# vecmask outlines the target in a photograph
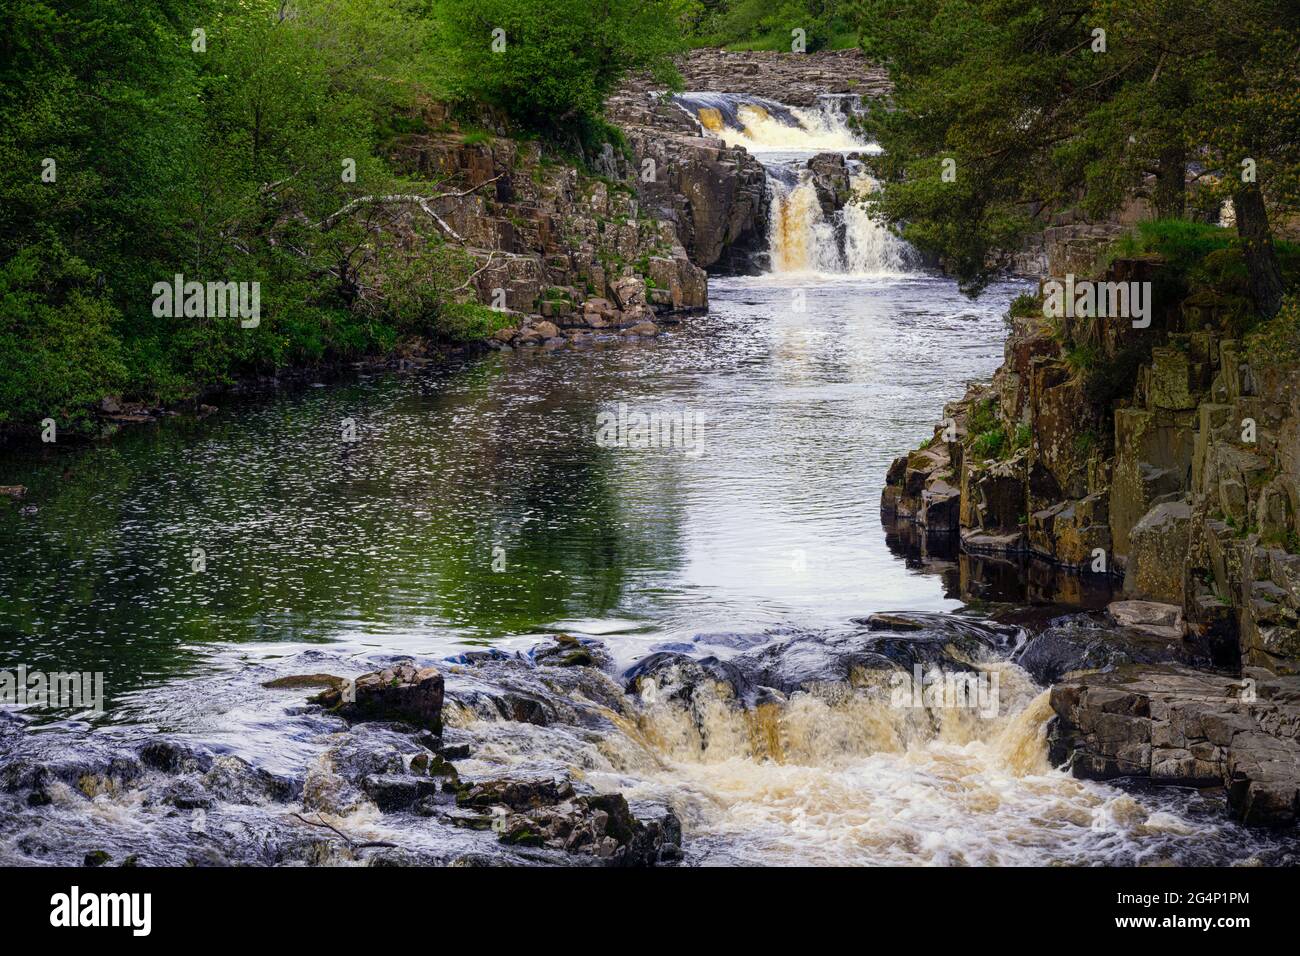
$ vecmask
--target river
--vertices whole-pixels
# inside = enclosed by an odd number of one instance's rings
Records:
[[[520,651],[556,630],[603,638],[621,668],[656,650],[705,648],[721,656],[759,641],[844,627],[849,619],[878,611],[964,611],[948,587],[888,548],[877,505],[889,460],[926,437],[943,404],[993,372],[1001,358],[1006,303],[1024,283],[1001,282],[971,302],[948,279],[909,264],[906,252],[868,222],[849,223],[847,248],[807,206],[793,219],[802,153],[778,141],[768,158],[786,188],[779,197],[772,273],[711,280],[709,314],[687,318],[658,341],[491,353],[403,374],[361,374],[277,394],[230,400],[213,416],[127,429],[110,442],[79,450],[47,449],[7,460],[3,480],[27,485],[35,513],[0,507],[0,667],[105,672],[107,713],[45,715],[44,736],[118,741],[166,731],[290,776],[321,756],[320,725],[260,683],[270,674],[361,669],[401,654],[437,661],[479,645]],[[1233,862],[1277,858],[1278,844],[1221,820],[1218,802],[1187,791],[1148,793],[1074,780],[1045,762],[1046,696],[1013,664],[989,663],[1004,678],[1002,715],[984,723],[947,717],[923,733],[875,705],[803,699],[785,713],[765,750],[733,713],[714,714],[706,757],[671,712],[598,748],[507,727],[461,771],[548,760],[580,769],[589,784],[670,802],[682,816],[691,863],[1044,863]],[[168,856],[178,832],[136,799],[100,794],[94,844]],[[599,441],[599,415],[620,410],[694,417],[700,427],[689,447],[627,448]],[[81,815],[70,804],[48,828],[44,854],[32,848],[29,818],[0,812],[0,859],[33,863],[86,847]],[[419,824],[368,816],[350,821],[357,832],[420,842]]]

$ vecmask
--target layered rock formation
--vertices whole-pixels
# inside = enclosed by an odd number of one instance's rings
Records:
[[[965,552],[1020,555],[1088,577],[1109,576],[1129,599],[1110,605],[1111,629],[1050,627],[1024,650],[1020,661],[1044,682],[1063,680],[1051,697],[1058,718],[1053,755],[1086,776],[1148,776],[1151,780],[1226,786],[1234,810],[1248,823],[1293,823],[1300,780],[1295,674],[1300,674],[1300,370],[1243,345],[1242,330],[1249,302],[1219,288],[1182,289],[1164,262],[1152,257],[1113,262],[1105,281],[1150,283],[1155,305],[1148,327],[1125,318],[1046,318],[1039,303],[1026,297],[1013,304],[1003,363],[991,383],[972,385],[962,400],[949,404],[928,445],[893,462],[881,500],[886,524],[909,526],[922,539],[956,538]],[[1256,698],[1237,693],[1241,673],[1262,688]]]
[[[686,91],[741,92],[763,97],[792,106],[811,107],[828,95],[881,96],[892,89],[886,70],[869,64],[858,49],[799,54],[771,51],[730,51],[718,49],[696,49],[679,63]],[[646,92],[653,88],[647,77],[630,83],[634,90]]]
[[[646,210],[636,192],[631,160],[611,153],[604,164],[607,176],[597,176],[548,158],[537,142],[521,142],[502,135],[467,135],[450,127],[446,115],[435,109],[423,119],[426,128],[447,131],[411,134],[400,139],[392,149],[393,164],[411,174],[439,179],[449,193],[431,204],[476,262],[471,282],[480,302],[509,313],[516,326],[497,334],[497,344],[556,346],[609,330],[650,336],[657,333],[655,318],[707,308],[707,285],[703,269],[692,261],[673,223]]]
[[[612,97],[606,108],[607,116],[623,130],[632,154],[637,195],[644,208],[661,221],[673,224],[677,238],[695,264],[709,270],[733,273],[756,272],[755,257],[765,249],[768,205],[766,174],[761,164],[741,147],[728,147],[719,139],[705,134],[694,119],[655,92],[628,92]]]
[[[1247,668],[1241,679],[1170,665],[1151,667],[1126,666],[1107,674],[1096,673],[1054,686],[1050,699],[1058,718],[1050,736],[1053,762],[1067,764],[1078,776],[1096,779],[1137,776],[1154,782],[1196,787],[1223,786],[1234,814],[1247,824],[1276,826],[1293,825],[1300,808],[1300,677],[1277,677],[1265,670]]]
[[[990,384],[973,386],[961,401],[950,404],[929,446],[897,460],[889,472],[881,506],[888,519],[913,522],[926,534],[957,532],[966,550],[1030,554],[1073,570],[1121,576],[1128,596],[1175,606],[1188,636],[1210,644],[1217,664],[1232,667],[1242,663],[1291,672],[1300,658],[1300,548],[1300,369],[1258,368],[1244,361],[1238,334],[1242,303],[1200,293],[1183,299],[1159,296],[1150,328],[1134,328],[1129,319],[1045,319],[1036,305],[1014,309],[1003,364]],[[1121,260],[1112,265],[1108,280],[1150,282],[1158,291],[1169,279],[1158,260]]]

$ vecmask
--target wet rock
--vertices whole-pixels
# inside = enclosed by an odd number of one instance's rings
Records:
[[[110,854],[103,850],[95,850],[87,853],[84,858],[84,865],[87,867],[100,867],[108,863],[111,859]]]
[[[269,689],[292,689],[313,688],[317,687],[341,691],[347,684],[346,679],[330,674],[314,674],[291,675],[264,682],[262,686]]]
[[[169,784],[162,794],[160,800],[164,803],[170,804],[181,810],[210,809],[214,806],[215,800],[196,779],[182,779]]]
[[[1300,809],[1300,677],[1276,677],[1263,670],[1251,669],[1241,678],[1214,675],[1173,665],[1131,665],[1107,674],[1089,674],[1055,686],[1050,701],[1058,717],[1049,737],[1052,761],[1067,766],[1076,776],[1101,779],[1132,775],[1167,784],[1225,787],[1232,812],[1248,825],[1291,826]]]
[[[361,675],[352,685],[341,688],[332,688],[313,698],[314,702],[351,721],[401,721],[439,733],[441,729],[444,682],[442,674],[434,667],[418,667],[411,663],[400,663],[380,671]]]
[[[215,797],[227,803],[244,804],[257,804],[268,802],[284,803],[293,799],[302,791],[300,782],[272,773],[262,768],[253,767],[248,762],[234,756],[225,755],[215,758],[212,767],[201,778],[202,786]]]
[[[622,713],[625,703],[620,686],[608,675],[594,666],[554,666],[579,648],[567,652],[557,649],[538,665],[528,658],[499,655],[462,656],[468,666],[451,667],[448,674],[447,701],[469,711],[481,719],[523,722],[539,726],[574,725],[596,729],[610,728],[609,712]],[[599,653],[586,645],[581,645],[599,662]]]
[[[829,219],[845,204],[851,194],[849,174],[844,155],[838,153],[823,153],[813,156],[807,163],[807,168],[810,172],[814,188],[824,215]]]
[[[459,807],[483,810],[497,805],[518,811],[553,805],[574,797],[574,790],[571,782],[550,777],[541,777],[534,779],[506,779],[485,781],[474,783],[457,795],[457,803]]]
[[[604,644],[598,640],[587,638],[577,638],[563,633],[555,636],[552,643],[539,645],[530,651],[530,655],[535,663],[546,666],[569,667],[595,667],[604,669],[612,665],[612,658]]]
[[[959,671],[973,671],[973,663],[995,657],[1010,646],[1021,632],[1019,628],[940,615],[900,615],[901,632],[877,630],[885,626],[889,616],[864,617],[868,631],[841,633],[805,633],[769,643],[725,661],[712,656],[700,659],[666,651],[648,656],[624,673],[627,688],[647,702],[670,701],[691,706],[701,690],[711,699],[720,699],[742,706],[753,706],[764,689],[784,695],[831,685],[851,686],[860,683],[865,672],[901,670],[911,672],[916,665]]]
[[[207,749],[179,741],[164,738],[148,741],[138,751],[141,763],[148,768],[172,774],[189,773],[205,773],[212,768],[214,757]]]
[[[628,328],[625,333],[630,336],[655,337],[660,333],[657,327],[653,322],[647,321],[641,321]]]
[[[756,689],[742,670],[734,664],[712,656],[698,659],[680,653],[660,652],[648,656],[635,664],[625,672],[624,678],[628,692],[638,694],[649,702],[664,701],[683,703],[689,706],[700,689],[707,686],[714,693],[721,691],[724,697],[740,704],[753,699]]]
[[[647,866],[680,858],[680,824],[670,811],[665,810],[648,822],[641,821],[632,812],[626,800],[620,793],[585,796],[510,814],[499,825],[499,839],[503,844],[563,850],[569,854],[590,856],[602,864],[616,866]]]
[[[1114,601],[1107,607],[1107,613],[1118,626],[1137,629],[1153,636],[1171,639],[1181,638],[1183,630],[1182,623],[1183,610],[1180,605],[1134,600]]]
[[[1208,666],[1211,660],[1200,648],[1182,640],[1180,635],[1172,638],[1101,626],[1091,622],[1078,622],[1048,627],[1028,641],[1014,659],[1016,663],[1030,673],[1038,683],[1050,685],[1080,671],[1105,671],[1131,664],[1179,663],[1189,666]]]
[[[382,812],[388,813],[412,810],[421,799],[435,797],[438,789],[436,781],[428,778],[413,776],[385,775],[371,775],[364,778],[362,789],[370,799]]]

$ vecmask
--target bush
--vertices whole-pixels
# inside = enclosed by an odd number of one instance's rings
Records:
[[[1251,364],[1264,368],[1300,368],[1300,293],[1293,293],[1284,299],[1278,314],[1268,321],[1258,326],[1246,339],[1247,358]]]
[[[8,429],[37,429],[43,417],[54,416],[60,429],[80,430],[89,423],[88,408],[106,393],[117,390],[126,378],[119,342],[111,330],[120,315],[110,302],[87,285],[53,296],[43,282],[89,279],[89,270],[73,259],[49,263],[52,250],[31,248],[0,267],[0,425]]]
[[[566,141],[598,127],[604,102],[630,71],[648,70],[663,86],[679,86],[680,80],[671,59],[682,47],[671,0],[608,0],[596,16],[588,0],[441,0],[437,5],[442,44],[451,73],[450,86],[462,99],[486,102],[505,111],[516,125]]]
[[[1010,306],[1010,315],[1018,317],[1030,317],[1042,314],[1043,306],[1038,294],[1024,293],[1014,298]]]
[[[979,458],[984,459],[1000,458],[1007,441],[1006,431],[1000,426],[977,435],[972,444],[972,449]]]

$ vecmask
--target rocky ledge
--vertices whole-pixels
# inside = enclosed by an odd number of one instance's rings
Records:
[[[1249,363],[1240,337],[1244,299],[1201,289],[1156,309],[1149,328],[1135,329],[1128,320],[1045,319],[1040,306],[1025,297],[1011,313],[1003,363],[990,383],[972,385],[962,400],[948,404],[930,442],[892,463],[880,503],[886,524],[906,523],[925,536],[956,536],[966,552],[1026,554],[1076,572],[1113,576],[1129,598],[1174,606],[1174,623],[1192,640],[1209,646],[1214,665],[1233,670],[1244,664],[1292,674],[1300,663],[1300,370]],[[1115,260],[1104,279],[1167,288],[1173,279],[1158,258]]]
[[[858,49],[796,53],[772,51],[730,51],[719,49],[703,48],[692,51],[678,63],[686,91],[743,93],[766,98],[791,106],[812,107],[827,95],[884,96],[893,88],[885,70],[869,63]],[[644,92],[653,90],[648,78],[640,78],[629,85],[632,90]]]
[[[1242,677],[1222,676],[1175,665],[1125,665],[1107,673],[1095,673],[1068,680],[1052,688],[1051,704],[1058,718],[1049,736],[1052,762],[1069,767],[1077,776],[1094,779],[1143,778],[1158,783],[1196,787],[1223,786],[1234,814],[1248,825],[1287,826],[1294,824],[1300,808],[1300,677],[1278,677],[1265,670],[1247,668]]]

